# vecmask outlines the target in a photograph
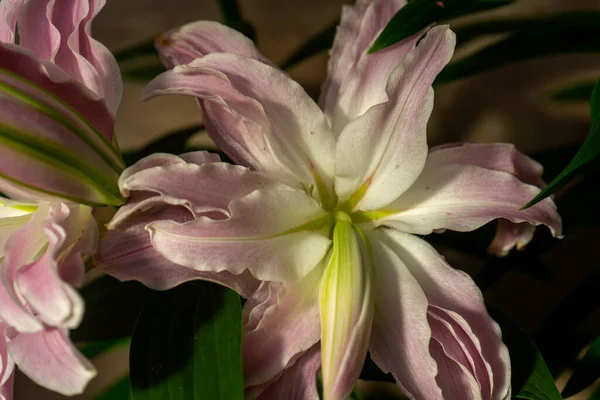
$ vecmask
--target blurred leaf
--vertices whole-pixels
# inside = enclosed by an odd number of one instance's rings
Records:
[[[505,28],[515,28],[518,24],[522,24],[523,28],[511,33],[508,37],[478,51],[471,55],[449,64],[438,76],[434,85],[444,84],[494,68],[524,60],[562,53],[591,53],[600,51],[600,41],[596,40],[600,33],[600,13],[590,13],[592,16],[585,17],[579,13],[571,13],[566,16],[561,14],[537,20],[513,21],[500,21],[479,23],[470,27],[457,29],[457,38],[461,41],[483,34],[506,32]]]
[[[337,25],[339,24],[339,18],[328,25],[321,31],[311,37],[306,41],[283,61],[280,66],[280,68],[285,70],[291,68],[302,61],[316,54],[331,48],[336,32]]]
[[[590,396],[588,399],[589,400],[600,400],[600,385]]]
[[[584,143],[568,166],[543,190],[533,199],[522,208],[524,209],[530,207],[549,196],[572,179],[574,175],[580,171],[584,167],[588,165],[600,155],[600,80],[596,85],[593,92],[590,104],[591,124],[590,132]]]
[[[591,82],[587,83],[581,83],[557,90],[552,96],[552,99],[558,101],[589,101],[592,95],[595,84]]]
[[[86,342],[100,340],[109,340],[130,337],[138,315],[144,305],[154,291],[137,282],[120,282],[116,279],[109,276],[102,276],[82,289],[81,293],[86,305],[86,310],[82,322],[77,329],[71,331],[71,339],[77,342]]]
[[[131,165],[142,158],[158,152],[174,154],[181,154],[185,152],[187,143],[197,132],[204,129],[204,125],[194,125],[192,126],[176,130],[163,135],[145,146],[139,150],[122,154],[127,165]]]
[[[230,400],[243,399],[243,382],[241,352],[241,303],[238,295],[231,290],[213,283],[201,281],[196,281],[183,284],[169,291],[157,293],[153,299],[145,306],[136,324],[131,344],[130,355],[130,371],[133,399],[137,400],[156,399],[199,399]]]
[[[600,376],[600,336],[598,336],[591,345],[581,361],[576,364],[574,372],[570,378],[562,392],[563,397],[570,397],[584,390],[596,381]]]
[[[515,0],[415,0],[410,2],[396,13],[383,30],[370,49],[369,53],[381,50],[417,33],[438,21],[454,18],[464,15],[492,9],[510,4]]]
[[[166,71],[166,70],[161,61],[157,57],[155,60],[151,60],[151,62],[141,65],[137,65],[130,67],[121,67],[121,72],[124,79],[135,80],[144,82],[148,82],[153,79],[160,74]]]
[[[507,317],[498,311],[490,308],[489,312],[492,317],[500,326],[502,330],[502,338],[509,350],[512,373],[511,381],[513,394],[513,398],[529,400],[562,400],[560,394],[541,354],[533,342],[526,333]]]
[[[102,393],[100,395],[96,396],[95,400],[128,400],[132,399],[131,395],[131,391],[130,380],[129,375],[122,378],[112,386],[108,388]]]
[[[89,359],[93,359],[105,352],[116,348],[128,346],[130,342],[130,337],[125,337],[127,338],[104,340],[86,342],[80,345],[79,349],[85,357]]]
[[[157,52],[155,47],[154,38],[140,43],[134,46],[122,51],[115,53],[114,58],[115,56],[116,61],[120,64],[143,57],[153,56],[157,56]]]
[[[217,0],[221,13],[226,24],[232,28],[240,32],[254,41],[255,35],[255,31],[252,25],[244,20],[239,6],[236,0]]]

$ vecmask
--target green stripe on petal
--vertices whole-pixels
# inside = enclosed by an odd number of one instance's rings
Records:
[[[121,155],[117,148],[111,143],[85,118],[68,104],[43,88],[5,69],[0,69],[0,93],[18,100],[30,106],[37,111],[49,117],[62,125],[87,144],[95,152],[116,172],[120,174],[124,170],[125,165]],[[87,133],[76,125],[82,125],[91,132]]]
[[[4,147],[31,157],[40,163],[45,164],[70,176],[75,180],[89,187],[100,194],[102,198],[106,198],[106,204],[122,204],[123,200],[119,192],[117,183],[118,175],[111,176],[103,176],[98,173],[97,170],[89,166],[79,158],[66,151],[61,147],[50,141],[36,137],[7,125],[0,123],[0,147]],[[11,177],[16,181],[20,183],[19,177]],[[8,174],[2,172],[3,177],[8,178]],[[5,170],[9,168],[1,168]]]
[[[354,384],[362,368],[367,352],[373,316],[372,269],[369,245],[364,235],[351,221],[346,213],[336,212],[336,223],[333,233],[333,247],[330,259],[322,278],[319,296],[321,324],[322,367],[323,379],[323,394],[325,400],[336,400],[345,398],[352,390]]]

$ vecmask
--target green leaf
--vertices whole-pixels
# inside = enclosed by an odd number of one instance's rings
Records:
[[[569,182],[575,174],[579,172],[582,168],[587,166],[597,158],[600,152],[600,80],[596,85],[593,91],[590,104],[591,124],[590,132],[584,143],[568,166],[543,190],[533,199],[522,208],[524,209],[530,207],[544,199]]]
[[[589,400],[600,400],[600,385],[590,396],[588,399]]]
[[[243,378],[241,354],[241,303],[238,295],[231,290],[213,283],[195,280],[168,291],[157,293],[143,310],[136,324],[132,339],[130,354],[130,371],[133,399],[138,400],[212,399],[217,400],[243,400]]]
[[[600,51],[600,42],[596,39],[600,34],[600,13],[592,12],[585,14],[581,13],[571,13],[561,14],[539,19],[487,21],[462,28],[456,30],[458,42],[463,42],[484,34],[513,32],[507,37],[471,55],[449,64],[438,76],[434,85],[447,83],[514,62],[556,54],[571,53],[594,53]]]
[[[502,338],[510,353],[512,374],[511,379],[513,398],[528,400],[563,400],[557,389],[552,376],[541,354],[536,346],[526,333],[507,317],[498,311],[493,309],[489,309],[489,313],[500,326],[502,330]]]
[[[188,127],[176,130],[163,135],[139,150],[132,152],[123,155],[127,165],[131,165],[140,159],[158,152],[176,154],[180,154],[187,151],[187,142],[199,131],[204,129],[204,125],[194,125]]]
[[[337,25],[339,24],[339,19],[336,19],[322,30],[307,40],[281,63],[280,68],[286,70],[296,65],[302,61],[316,54],[326,50],[332,46],[336,32]]]
[[[417,33],[432,24],[438,21],[454,18],[464,15],[496,8],[510,4],[515,0],[416,0],[409,3],[398,11],[386,26],[369,50],[370,53],[381,50]]]
[[[108,276],[104,276],[87,285],[80,291],[86,305],[86,310],[82,322],[77,329],[71,331],[71,339],[78,342],[110,340],[130,337],[137,318],[143,307],[154,292],[138,282],[120,282],[116,279]]]
[[[130,338],[126,337],[127,338],[116,339],[102,340],[96,341],[86,342],[79,346],[79,349],[84,356],[89,359],[93,359],[103,353],[116,348],[129,346]]]
[[[122,378],[112,386],[108,388],[102,393],[100,395],[96,396],[95,400],[131,400],[131,392],[130,379],[128,374]]]
[[[552,95],[552,99],[558,101],[589,101],[592,95],[595,84],[592,82],[583,82],[585,83],[580,83],[564,88],[555,91]]]
[[[570,397],[584,390],[596,381],[600,376],[600,336],[598,336],[592,343],[582,360],[577,363],[573,374],[570,378],[562,392],[563,397]]]

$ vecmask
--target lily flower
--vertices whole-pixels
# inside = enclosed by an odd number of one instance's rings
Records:
[[[164,34],[157,42],[162,59],[173,69],[157,77],[146,89],[146,98],[162,94],[184,94],[196,97],[210,137],[238,166],[221,163],[215,155],[199,152],[175,156],[155,153],[126,170],[119,179],[120,192],[130,200],[114,217],[107,238],[100,246],[99,261],[107,272],[123,280],[136,279],[162,290],[189,279],[209,279],[234,288],[244,296],[254,289],[245,305],[243,350],[245,383],[248,396],[260,399],[318,399],[315,374],[321,368],[324,400],[342,399],[350,393],[368,353],[381,369],[392,374],[400,388],[413,399],[506,399],[510,397],[510,362],[498,325],[488,316],[480,290],[466,273],[453,269],[421,236],[444,230],[471,231],[499,217],[516,224],[547,225],[555,236],[561,234],[561,221],[550,198],[526,210],[518,209],[541,190],[521,177],[539,174],[539,165],[507,144],[446,146],[427,150],[426,127],[433,105],[432,81],[452,57],[456,38],[448,26],[433,26],[419,43],[420,34],[369,56],[370,44],[405,1],[395,0],[361,0],[343,10],[319,107],[296,82],[263,58],[250,40],[224,26],[210,22],[198,22]],[[502,237],[510,239],[516,236],[503,231]]]
[[[116,182],[125,165],[113,137],[114,119],[121,95],[122,82],[116,61],[106,48],[90,37],[91,21],[104,5],[104,0],[82,0],[63,2],[44,0],[3,0],[0,4],[0,156],[0,190],[11,197],[27,199],[58,198],[89,205],[118,205],[123,203]]]
[[[91,206],[117,205],[123,203],[116,180],[125,167],[113,135],[115,114],[120,100],[122,83],[116,61],[106,48],[90,36],[91,22],[105,4],[104,0],[55,1],[51,0],[1,0],[0,5],[0,165],[0,191],[19,201],[0,198],[0,399],[11,399],[14,365],[40,385],[66,395],[81,393],[96,371],[70,341],[68,331],[79,326],[84,310],[83,300],[74,288],[82,285],[85,271],[84,262],[97,250],[98,230]]]

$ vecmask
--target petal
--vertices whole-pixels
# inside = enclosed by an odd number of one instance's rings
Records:
[[[123,172],[119,180],[120,191],[126,196],[134,194],[128,204],[120,210],[110,224],[113,227],[137,211],[147,209],[152,206],[163,203],[184,206],[196,217],[208,212],[219,212],[225,216],[229,216],[229,204],[232,200],[243,197],[255,190],[268,190],[286,187],[247,168],[219,162],[210,162],[219,157],[205,152],[197,153],[189,153],[180,157],[158,153],[145,158]]]
[[[8,327],[6,323],[0,321],[0,399],[5,400],[12,400],[14,371],[14,362],[9,353],[8,352],[7,340],[5,332]]]
[[[0,42],[7,43],[15,43],[15,37],[16,25],[20,9],[25,0],[3,0],[0,4]]]
[[[451,268],[437,252],[425,241],[415,236],[390,229],[378,230],[378,237],[402,260],[425,294],[430,305],[438,309],[433,311],[438,317],[442,318],[450,324],[466,346],[475,363],[479,357],[491,367],[492,382],[492,399],[503,399],[510,395],[510,364],[508,350],[502,342],[500,328],[489,316],[485,307],[483,296],[471,278],[464,272]],[[485,367],[479,367],[475,375],[484,388]]]
[[[430,351],[438,366],[438,375],[436,380],[441,388],[445,398],[451,399],[458,398],[466,400],[481,400],[482,398],[477,382],[471,375],[466,372],[464,366],[458,363],[449,356],[441,343],[433,339],[430,343]]]
[[[121,156],[108,139],[112,137],[112,117],[107,119],[111,122],[110,133],[105,134],[96,129],[84,115],[76,111],[77,107],[93,106],[81,96],[88,96],[66,81],[59,84],[52,82],[46,74],[54,71],[57,78],[65,78],[64,73],[51,64],[46,65],[32,58],[17,47],[0,46],[0,67],[0,106],[2,123],[0,129],[0,151],[4,162],[0,167],[0,175],[2,191],[11,195],[25,198],[54,197],[66,198],[77,202],[96,205],[118,204],[122,202],[116,186],[116,180],[123,167]],[[69,100],[82,100],[76,108],[54,95],[70,89]],[[96,115],[102,117],[102,107],[97,108]],[[42,68],[44,72],[36,74],[36,68]],[[48,90],[56,90],[52,95]]]
[[[145,226],[152,221],[167,220],[183,222],[193,218],[189,211],[182,207],[164,207],[157,210],[153,209],[146,211],[142,214],[127,219],[115,229],[109,230],[105,235],[100,245],[96,260],[97,265],[104,268],[106,273],[113,276],[122,281],[136,280],[155,290],[166,290],[188,281],[199,279],[213,281],[231,288],[244,297],[249,297],[258,288],[259,282],[252,277],[247,271],[239,275],[234,275],[226,271],[218,273],[198,271],[172,263],[165,258],[152,247],[149,233],[145,230]]]
[[[59,329],[47,329],[36,333],[18,334],[9,341],[8,346],[10,354],[21,371],[36,383],[49,389],[65,395],[72,395],[81,393],[87,384],[96,374],[94,367],[83,357],[70,341],[64,332]]]
[[[359,0],[352,6],[343,6],[340,25],[338,27],[330,58],[328,78],[323,87],[320,102],[335,134],[339,134],[346,124],[364,113],[373,106],[388,101],[388,96],[385,90],[387,80],[394,68],[398,66],[404,57],[415,45],[422,32],[374,54],[366,54],[375,39],[398,10],[406,4],[405,0]]]
[[[418,282],[404,263],[404,259],[385,243],[381,240],[386,238],[386,232],[380,228],[369,235],[373,251],[375,271],[375,311],[370,346],[371,358],[385,372],[390,372],[403,391],[414,399],[443,400],[442,393],[436,382],[437,366],[429,351],[431,332],[427,319],[428,300]]]
[[[185,94],[199,98],[208,132],[217,145],[239,164],[252,167],[258,171],[272,176],[295,187],[308,190],[317,189],[320,194],[329,193],[334,169],[333,151],[334,140],[322,111],[300,86],[281,71],[256,60],[233,54],[210,54],[191,63],[166,72],[155,79],[145,88],[146,98],[162,94]]]
[[[58,265],[58,260],[64,252],[75,245],[85,230],[91,215],[91,209],[87,208],[87,213],[79,214],[79,206],[74,206],[72,210],[64,204],[50,205],[49,217],[43,228],[48,241],[48,247],[40,258],[28,265],[20,267],[17,271],[15,282],[18,292],[23,300],[41,322],[49,326],[55,326],[67,328],[74,328],[78,326],[83,316],[84,306],[82,297],[71,286],[62,279]],[[71,275],[83,276],[84,268],[79,252],[75,252],[74,256],[79,258],[79,263],[70,266],[81,269],[78,271],[66,271]],[[74,262],[69,258],[70,263]],[[95,247],[95,242],[91,245]]]
[[[436,147],[430,150],[429,159],[441,166],[451,164],[474,165],[489,169],[510,173],[522,182],[542,188],[546,186],[542,179],[543,167],[537,162],[518,151],[512,144],[495,143],[491,144],[482,144],[464,143],[462,144],[448,144]],[[536,228],[528,223],[515,224],[507,220],[499,220],[496,236],[488,249],[489,252],[498,256],[506,256],[515,246],[519,250],[523,249],[532,239]]]
[[[541,177],[543,172],[543,168],[541,164],[517,150],[513,144],[501,143],[484,144],[478,143],[455,143],[453,144],[447,144],[431,148],[428,157],[428,161],[440,166],[452,164],[469,165],[474,165],[485,168],[509,173],[525,183],[539,187],[546,187]]]
[[[405,232],[420,234],[427,234],[439,229],[449,229],[459,231],[471,231],[497,218],[504,218],[516,223],[526,222],[536,225],[545,224],[556,237],[561,235],[562,225],[554,203],[550,198],[524,211],[519,208],[536,195],[541,189],[522,182],[509,173],[487,169],[472,165],[446,164],[436,164],[434,160],[428,161],[426,167],[413,186],[384,210],[366,214],[373,214],[377,224],[390,226]]]
[[[430,30],[419,46],[409,53],[388,78],[386,90],[389,100],[384,103],[371,107],[366,113],[350,122],[341,133],[336,148],[336,169],[335,188],[341,200],[347,202],[345,209],[373,210],[386,205],[403,193],[417,178],[424,166],[427,154],[426,127],[433,105],[433,93],[431,85],[436,76],[452,57],[456,37],[447,26],[439,26]]]
[[[319,400],[317,388],[317,373],[321,365],[320,350],[319,346],[315,345],[309,350],[304,353],[293,365],[289,367],[277,378],[267,384],[265,389],[261,388],[262,393],[255,398],[258,400],[278,400],[282,399],[297,400]]]
[[[153,246],[165,257],[174,263],[202,271],[220,272],[226,270],[237,275],[248,269],[258,280],[281,281],[297,280],[311,271],[324,256],[331,244],[327,234],[331,216],[323,211],[316,202],[301,191],[283,189],[266,191],[257,190],[242,198],[232,201],[229,207],[231,217],[218,220],[203,216],[185,223],[179,223],[172,221],[159,221],[148,224],[146,228],[150,233]]]
[[[496,235],[488,248],[488,252],[501,257],[506,255],[515,247],[519,250],[523,250],[526,245],[533,239],[536,227],[528,223],[514,223],[503,219],[499,219]]]
[[[319,297],[321,324],[321,338],[323,393],[324,399],[344,399],[351,391],[362,369],[367,353],[373,318],[372,267],[367,243],[362,233],[355,229],[346,214],[347,220],[343,218],[338,219],[333,232],[333,248],[321,282]]]
[[[122,83],[118,66],[115,59],[105,46],[90,37],[91,22],[105,4],[105,0],[75,0],[71,2],[63,2],[52,0],[29,0],[23,8],[19,20],[20,45],[33,51],[36,56],[40,59],[52,62],[104,100],[114,119],[120,101],[122,89]]]
[[[320,338],[320,328],[318,302],[318,288],[325,265],[324,261],[301,280],[283,285],[272,282],[265,282],[258,291],[250,297],[244,308],[246,319],[243,328],[243,359],[245,386],[263,385],[274,379],[283,371],[288,368],[305,352],[314,347]]]
[[[156,47],[165,66],[170,69],[178,65],[187,64],[210,53],[233,53],[257,60],[269,65],[273,65],[268,59],[261,54],[252,41],[237,31],[217,22],[209,21],[197,21],[163,33],[156,41]]]
[[[77,114],[85,123],[76,125],[79,129],[88,124],[90,131],[101,138],[97,139],[90,134],[90,140],[101,140],[110,147],[113,139],[114,119],[107,108],[105,102],[89,89],[79,82],[74,80],[60,68],[50,62],[38,59],[29,51],[21,47],[8,44],[0,44],[0,68],[6,70],[2,76],[12,75],[20,78],[21,82],[26,81],[23,85],[33,85],[43,89],[51,94],[44,97],[41,93],[36,93],[36,101],[45,102],[52,108],[68,116],[68,112]],[[23,86],[18,85],[19,90],[23,91]],[[10,85],[17,85],[13,80]],[[112,150],[118,155],[116,149]]]

